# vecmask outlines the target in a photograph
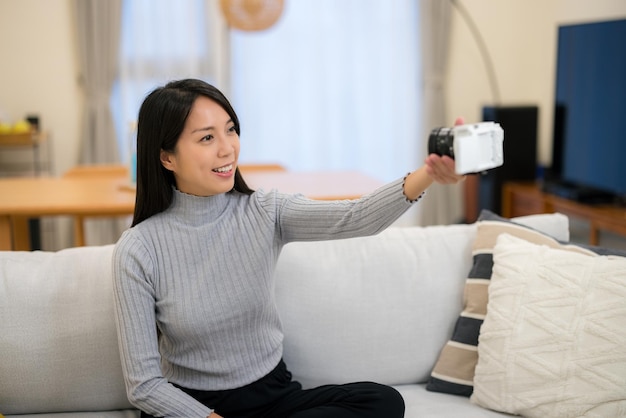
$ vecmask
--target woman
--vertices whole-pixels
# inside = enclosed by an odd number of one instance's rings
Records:
[[[293,380],[282,359],[282,329],[274,302],[272,273],[282,246],[293,241],[335,239],[376,234],[391,224],[415,202],[432,182],[454,183],[463,178],[454,174],[454,162],[447,157],[429,156],[424,167],[356,201],[316,202],[302,196],[250,190],[238,169],[240,123],[228,100],[216,88],[199,80],[180,80],[155,90],[146,98],[139,111],[137,140],[138,164],[136,207],[132,227],[122,235],[114,250],[116,319],[125,381],[130,401],[143,411],[142,416],[221,417],[403,417],[404,401],[393,388],[369,382],[327,386],[306,390]]]

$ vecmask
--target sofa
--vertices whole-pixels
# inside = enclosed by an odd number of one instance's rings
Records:
[[[290,243],[279,256],[276,272],[276,300],[284,326],[284,358],[294,377],[307,387],[330,383],[369,380],[394,385],[406,400],[406,417],[448,417],[481,418],[510,416],[479,405],[468,397],[429,390],[434,366],[454,331],[460,313],[463,309],[468,275],[474,261],[472,249],[480,223],[423,227],[392,227],[373,237],[321,242]],[[64,249],[57,252],[0,252],[0,412],[6,417],[139,417],[126,398],[117,344],[112,301],[111,264],[112,245]],[[568,218],[561,214],[545,214],[519,218],[514,221],[546,233],[562,242],[569,239]]]

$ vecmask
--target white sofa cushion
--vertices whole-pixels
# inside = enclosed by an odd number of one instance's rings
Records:
[[[1,252],[0,259],[0,404],[4,414],[76,411],[100,411],[130,408],[124,388],[113,313],[111,270],[112,246],[67,249],[57,252]]]
[[[456,396],[447,394],[432,392],[426,390],[425,384],[413,384],[411,385],[405,385],[395,386],[402,396],[405,403],[405,417],[422,418],[426,417],[449,418],[498,418],[507,417],[511,418],[511,415],[498,412],[481,407],[475,404],[470,403],[467,397]]]
[[[463,278],[470,265],[470,242],[475,228],[472,224],[459,226],[391,228],[374,237],[318,242],[292,243],[283,248],[276,270],[276,295],[285,331],[285,361],[297,380],[307,387],[330,383],[370,380],[388,384],[407,384],[425,380],[444,341],[448,337],[460,306]]]

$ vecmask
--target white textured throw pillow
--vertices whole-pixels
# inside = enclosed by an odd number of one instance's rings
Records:
[[[626,287],[626,257],[585,254],[567,245],[557,249],[533,244],[505,233],[499,237],[494,250],[494,264],[489,293],[488,313],[482,326],[478,347],[479,357],[474,380],[473,402],[490,409],[531,417],[626,417]]]

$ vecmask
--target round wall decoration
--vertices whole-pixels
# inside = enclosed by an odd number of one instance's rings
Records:
[[[284,0],[220,0],[220,6],[228,24],[234,28],[246,31],[254,31],[263,30],[269,28],[278,20],[282,13]]]

